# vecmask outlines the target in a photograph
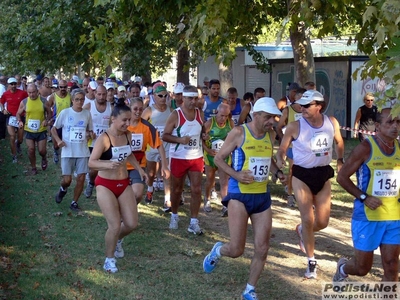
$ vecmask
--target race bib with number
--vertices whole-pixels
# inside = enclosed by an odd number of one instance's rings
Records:
[[[398,184],[400,180],[400,170],[375,170],[374,172],[372,196],[381,197],[399,197],[399,188]]]
[[[249,160],[249,168],[253,175],[254,179],[254,181],[259,182],[264,182],[268,180],[269,170],[270,170],[271,158],[269,157],[250,157]]]
[[[329,135],[323,132],[319,132],[321,133],[315,133],[311,140],[311,150],[315,155],[316,156],[324,156],[329,155],[329,154],[331,150],[333,140],[329,136]]]
[[[112,147],[111,152],[112,150],[112,158],[109,160],[114,161],[118,161],[120,162],[126,160],[131,153],[132,153],[131,146],[127,145],[123,146],[117,147]]]
[[[157,130],[159,134],[160,137],[162,137],[165,127],[166,126],[154,126]]]
[[[184,149],[189,150],[194,150],[199,149],[200,145],[199,140],[197,137],[191,137],[188,144],[184,145]]]
[[[10,116],[9,118],[8,125],[11,126],[15,127],[19,127],[19,123],[16,117],[14,116]]]
[[[211,143],[211,149],[217,151],[219,151],[222,147],[222,146],[224,143],[224,141],[220,139],[216,140]]]
[[[37,132],[39,130],[40,126],[40,120],[37,120],[29,119],[27,125],[27,127],[29,130]]]
[[[239,122],[239,119],[240,115],[233,115],[232,118],[233,122],[234,120],[234,125],[237,126]]]
[[[109,128],[109,126],[108,125],[94,124],[93,125],[93,130],[97,137],[99,136]]]
[[[71,127],[70,130],[70,134],[69,141],[72,143],[81,143],[85,142],[86,136],[86,128],[82,127]]]
[[[131,149],[133,151],[141,151],[143,146],[143,134],[132,134]]]

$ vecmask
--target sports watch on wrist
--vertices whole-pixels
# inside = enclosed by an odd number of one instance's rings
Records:
[[[363,203],[366,199],[368,196],[368,195],[364,193],[360,195],[359,200]]]

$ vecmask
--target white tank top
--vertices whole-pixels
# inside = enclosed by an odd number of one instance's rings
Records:
[[[161,139],[162,136],[164,131],[165,125],[169,116],[171,115],[171,111],[169,107],[167,106],[165,111],[161,112],[155,108],[154,104],[150,105],[151,111],[151,115],[149,121],[158,131]],[[164,142],[163,141],[163,145],[164,147],[166,152],[169,151],[170,143]],[[156,152],[159,150],[151,148],[150,147],[150,151],[154,151]]]
[[[106,104],[106,108],[104,112],[99,112],[96,107],[96,103],[94,100],[90,105],[90,112],[92,117],[93,129],[93,130],[97,137],[99,136],[109,128],[111,112],[112,112],[111,105],[108,101]],[[94,147],[94,146],[96,139],[89,141],[89,147]]]
[[[323,123],[321,127],[317,128],[313,127],[303,118],[299,118],[299,135],[297,139],[293,140],[292,144],[293,152],[293,160],[295,164],[305,168],[310,168],[329,165],[332,159],[332,151],[334,135],[334,128],[332,123],[327,115],[323,115]]]
[[[196,108],[195,111],[195,118],[191,121],[187,120],[181,108],[176,109],[178,116],[178,127],[173,130],[172,135],[179,137],[190,136],[191,138],[188,144],[184,145],[180,144],[171,143],[170,150],[170,157],[180,159],[195,159],[203,157],[203,152],[202,148],[201,137],[202,125],[203,123],[201,119],[200,110]]]

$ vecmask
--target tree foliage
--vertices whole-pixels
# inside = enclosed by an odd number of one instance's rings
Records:
[[[360,70],[362,78],[369,76],[372,78],[378,78],[383,80],[392,87],[385,92],[376,95],[381,100],[377,103],[381,106],[388,106],[387,102],[393,98],[400,99],[400,2],[396,0],[374,0],[366,9],[363,14],[362,27],[356,37],[359,49],[369,55],[370,60],[366,62]],[[392,112],[396,115],[400,114],[400,105],[399,100],[390,101],[395,104]]]

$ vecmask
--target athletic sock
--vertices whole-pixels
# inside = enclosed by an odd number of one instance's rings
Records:
[[[147,192],[148,191],[149,192],[153,192],[154,188],[153,190],[153,186],[148,186]]]
[[[345,277],[349,277],[347,276],[349,275],[344,272],[344,268],[345,264],[342,264],[339,269],[340,274]]]
[[[245,291],[245,293],[247,293],[253,290],[255,290],[255,287],[251,285],[248,283],[247,283]]]

